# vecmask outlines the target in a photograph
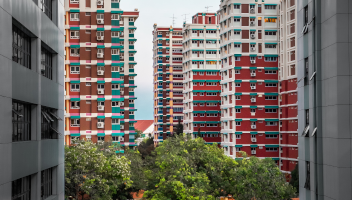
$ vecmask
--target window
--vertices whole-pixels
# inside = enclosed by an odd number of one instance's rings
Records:
[[[70,3],[73,4],[79,4],[79,0],[70,0]]]
[[[52,0],[40,0],[39,8],[50,18],[48,19],[52,19]]]
[[[240,22],[240,18],[234,18],[234,22]],[[234,31],[237,32],[239,31]]]
[[[271,35],[276,36],[277,34],[277,32],[275,31],[267,31],[266,30],[265,35]]]
[[[234,9],[240,9],[240,5],[234,5]]]
[[[236,111],[236,113],[241,113],[241,109],[235,109]]]
[[[25,34],[25,33],[15,26],[13,26],[12,35],[12,50],[13,48],[12,60],[29,69],[31,69],[31,40],[29,36]]]
[[[79,92],[80,90],[80,84],[71,84],[71,92]]]
[[[265,70],[265,74],[276,74],[276,70]]]
[[[264,21],[270,23],[276,23],[277,19],[278,18],[265,18]]]
[[[265,135],[266,139],[276,139],[277,137],[277,135]]]
[[[236,139],[241,139],[241,135],[237,134],[236,135]]]
[[[79,31],[70,31],[70,39],[79,39]]]
[[[277,122],[266,122],[266,126],[277,126]]]
[[[265,87],[277,87],[277,84],[275,83],[267,83],[266,82]]]
[[[257,111],[254,109],[250,109],[251,114],[252,113],[255,113]]]
[[[114,20],[119,20],[119,15],[117,14],[111,14],[111,19]]]
[[[79,57],[80,55],[80,49],[78,48],[71,48],[70,51],[70,56],[75,57]]]
[[[25,103],[14,101],[12,103],[12,121],[13,125],[12,134],[12,140],[13,142],[20,141],[26,141],[31,140],[31,105]]]
[[[241,148],[240,147],[236,147],[236,152],[240,152],[241,150]]]
[[[71,101],[71,109],[79,109],[80,107],[80,101]]]
[[[119,37],[119,32],[117,31],[111,31],[111,37],[114,38]]]
[[[98,21],[100,19],[103,20],[104,18],[104,14],[100,14],[102,13],[98,14],[97,15],[96,17]]]
[[[266,148],[266,152],[277,152],[278,150],[278,148]]]
[[[235,56],[235,61],[240,61],[241,59],[241,57],[237,56]]]
[[[277,57],[265,57],[264,61],[265,59],[265,62],[276,62],[277,61]]]
[[[31,176],[28,176],[12,181],[12,192],[11,199],[14,200],[30,200],[31,198]]]
[[[112,88],[112,90],[118,90],[119,88],[119,84],[111,84]]]
[[[241,122],[236,122],[236,126],[241,126]]]
[[[85,15],[87,16],[91,16],[91,12],[86,12]],[[78,1],[80,0],[76,0]]]
[[[51,80],[52,80],[52,53],[47,50],[47,49],[42,47],[41,50],[41,74],[45,77]]]
[[[309,190],[310,190],[310,162],[308,161],[306,161],[306,179],[304,187],[305,188]]]
[[[52,187],[53,171],[52,173],[53,169],[54,168],[51,168],[41,171],[41,200],[43,200],[52,195]]]
[[[309,11],[308,10],[308,4],[304,9],[304,23],[305,25],[308,24],[308,15]]]
[[[53,128],[54,126],[54,118],[56,118],[57,119],[53,109],[47,108],[42,106],[41,111],[41,139],[57,139],[59,134],[58,131]],[[53,117],[54,116],[56,117]]]
[[[308,58],[309,57],[305,58],[304,69],[304,85],[308,85],[309,81],[309,76],[308,78],[309,74],[309,62]]]
[[[97,31],[96,34],[98,36],[104,36],[104,31]]]
[[[103,137],[98,137],[98,141],[101,142],[105,141],[104,140],[104,137],[102,136]]]
[[[276,5],[265,5],[265,9],[275,10],[276,9]]]
[[[265,96],[265,100],[277,100],[277,96]]]
[[[80,119],[71,119],[71,127],[80,127]]]
[[[277,111],[277,109],[265,109],[265,112],[268,113],[276,113]]]

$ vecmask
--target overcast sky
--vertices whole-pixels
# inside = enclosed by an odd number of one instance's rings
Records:
[[[175,17],[175,27],[182,27],[185,18],[184,14],[187,14],[187,23],[191,23],[191,16],[195,15],[198,12],[206,12],[206,6],[211,6],[208,12],[216,12],[219,7],[220,0],[121,0],[121,9],[125,11],[131,11],[138,7],[140,14],[135,24],[137,28],[135,35],[137,41],[135,47],[137,51],[135,58],[138,63],[135,70],[138,75],[135,80],[137,87],[135,93],[138,98],[135,103],[135,107],[137,108],[136,117],[137,120],[148,119],[153,119],[153,83],[152,56],[152,34],[154,22],[159,26],[165,26],[169,27],[173,22],[173,13]]]

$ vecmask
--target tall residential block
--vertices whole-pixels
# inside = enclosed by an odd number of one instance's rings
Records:
[[[188,134],[192,134],[196,137],[200,136],[204,139],[206,143],[220,143],[221,141],[220,133],[221,129],[220,122],[220,105],[221,101],[220,94],[221,90],[220,81],[220,54],[219,50],[220,46],[220,30],[218,21],[218,17],[216,13],[198,13],[192,17],[192,23],[188,24],[184,24],[183,31],[183,94],[184,116],[184,132]]]
[[[352,35],[350,31],[352,27],[350,16],[352,9],[351,1],[336,0],[332,1],[322,1],[314,0],[308,1],[298,0],[297,7],[297,66],[298,92],[298,116],[299,172],[300,192],[299,196],[301,200],[319,200],[324,199],[335,200],[352,199],[352,180],[351,175],[352,165],[351,161],[352,157],[351,128],[352,111],[351,106],[352,92],[351,77],[352,73],[351,66],[352,51],[350,51]]]
[[[64,50],[63,46],[64,32],[62,20],[64,13],[63,1],[26,0],[16,1],[10,0],[1,0],[0,5],[0,84],[0,120],[0,163],[0,199],[19,199],[23,200],[38,199],[64,199],[64,108],[63,104],[64,88],[64,77],[63,73],[64,59]]]
[[[244,151],[250,156],[256,156],[260,158],[269,157],[276,161],[279,165],[280,149],[279,127],[278,68],[278,59],[279,51],[278,47],[279,37],[278,31],[279,27],[279,0],[267,0],[263,1],[253,0],[225,0],[221,2],[219,11],[220,19],[220,29],[221,73],[222,77],[221,82],[222,87],[221,96],[221,121],[222,145],[225,150],[225,154],[236,159],[242,159],[238,151]]]
[[[135,47],[136,40],[134,36],[136,29],[135,22],[139,15],[138,10],[132,11],[124,11],[120,9],[120,0],[65,0],[65,50],[66,54],[65,61],[65,143],[68,145],[72,144],[76,139],[86,139],[94,142],[101,141],[108,141],[119,142],[125,148],[136,146],[134,139],[136,134],[134,127],[136,110],[134,105],[136,99],[134,91],[136,87],[134,80],[137,74],[135,72],[136,63],[134,57],[136,52]]]
[[[279,50],[280,54],[279,69],[279,81],[280,85],[279,90],[279,104],[280,110],[279,114],[280,124],[280,169],[289,175],[298,163],[298,121],[297,98],[297,77],[296,68],[297,64],[296,55],[296,34],[300,32],[297,31],[296,0],[282,0],[280,3],[280,35]]]
[[[176,127],[179,121],[182,123],[183,119],[183,85],[182,62],[182,28],[164,27],[159,27],[154,23],[153,38],[153,90],[154,94],[153,98],[154,104],[154,140],[155,144],[161,142],[176,131]]]

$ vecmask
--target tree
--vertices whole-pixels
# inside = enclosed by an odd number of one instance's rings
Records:
[[[176,135],[179,135],[183,133],[183,125],[181,124],[181,120],[179,117],[178,121],[178,125],[176,127]]]
[[[147,191],[143,194],[146,199],[212,199],[216,197],[232,194],[236,200],[247,200],[254,197],[256,200],[265,199],[279,200],[291,197],[294,193],[292,186],[286,184],[284,177],[273,161],[268,159],[263,160],[254,157],[237,162],[224,154],[223,150],[214,145],[207,145],[202,138],[191,139],[191,137],[183,134],[178,136],[170,138],[162,143],[154,150],[155,156],[153,162],[146,163],[145,175],[147,182]]]
[[[297,194],[299,194],[299,174],[298,163],[295,167],[295,168],[291,173],[291,179],[289,183],[297,190]]]
[[[155,148],[153,138],[149,138],[147,139],[142,141],[138,147],[137,148],[141,155],[141,158],[144,159],[148,156],[151,156],[152,152]]]
[[[198,130],[197,137],[200,137],[201,139],[202,135],[199,127]]]
[[[136,140],[141,137],[142,137],[143,132],[139,130],[136,129],[135,131],[137,134],[135,136],[135,140]]]
[[[118,155],[115,152],[119,147],[106,142],[101,142],[94,144],[89,141],[80,141],[74,146],[65,146],[65,195],[74,197],[74,199],[89,197],[90,200],[101,199],[111,200],[113,195],[119,187],[130,187],[131,183],[130,179],[131,175],[130,162],[126,157]]]

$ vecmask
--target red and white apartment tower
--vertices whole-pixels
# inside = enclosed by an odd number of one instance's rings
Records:
[[[280,166],[282,171],[289,174],[295,167],[298,163],[298,131],[297,86],[297,73],[296,68],[297,64],[296,55],[296,47],[297,43],[296,41],[297,29],[296,25],[297,20],[296,13],[296,0],[282,0],[280,3],[280,42],[279,81],[280,85],[279,92],[279,101],[280,111],[279,115],[280,123]]]
[[[65,92],[65,143],[68,145],[72,144],[72,139],[76,138],[92,140],[94,142],[111,140],[119,143],[126,148],[136,146],[134,139],[136,133],[134,129],[134,123],[136,123],[134,116],[135,109],[134,102],[136,98],[133,91],[137,87],[134,83],[134,78],[137,75],[134,70],[137,63],[133,60],[136,52],[134,45],[136,41],[134,34],[136,28],[134,24],[139,15],[139,11],[124,11],[120,9],[120,0],[65,0]]]
[[[222,140],[221,144],[227,155],[235,159],[242,159],[238,152],[242,151],[246,152],[248,156],[256,156],[260,158],[271,157],[278,165],[280,158],[279,118],[278,59],[279,50],[278,48],[279,36],[278,32],[279,28],[279,0],[265,0],[265,2],[260,0],[223,0],[220,5],[219,16],[220,14],[220,27],[221,29],[220,40],[222,86],[221,95],[221,126]]]
[[[195,137],[200,136],[204,139],[206,143],[216,143],[220,144],[221,140],[220,133],[221,129],[220,122],[220,94],[221,90],[220,81],[220,51],[219,53],[220,43],[219,39],[220,31],[218,21],[217,13],[198,13],[192,17],[192,24],[184,24],[183,31],[183,93],[184,115],[184,133],[191,134]]]
[[[154,104],[154,143],[156,144],[165,140],[168,136],[176,131],[175,127],[179,121],[183,123],[183,96],[182,92],[183,88],[182,59],[182,28],[164,27],[159,27],[154,23],[153,38],[153,86],[154,98],[153,96]]]

